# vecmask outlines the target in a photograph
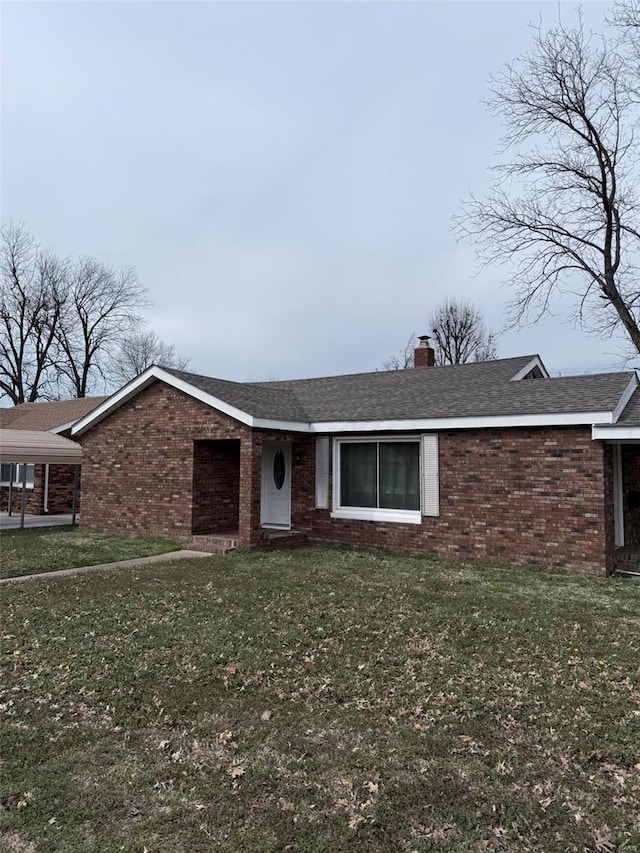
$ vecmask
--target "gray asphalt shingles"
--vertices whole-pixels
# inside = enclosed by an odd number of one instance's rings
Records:
[[[634,373],[628,372],[511,381],[514,376],[534,359],[532,355],[518,358],[398,371],[382,371],[311,379],[256,383],[236,383],[173,370],[169,372],[198,388],[256,417],[299,422],[370,421],[542,414],[613,411]]]

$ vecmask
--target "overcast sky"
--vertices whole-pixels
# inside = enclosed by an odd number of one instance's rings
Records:
[[[375,369],[403,345],[411,331],[426,332],[428,313],[448,295],[473,298],[495,331],[504,327],[509,293],[502,285],[507,273],[499,267],[475,276],[474,249],[458,243],[450,223],[463,197],[484,192],[501,130],[482,102],[487,93],[487,77],[531,45],[530,22],[572,19],[574,4],[511,2],[278,2],[62,2],[3,3],[2,218],[24,220],[40,240],[64,254],[90,254],[115,265],[133,265],[154,300],[149,323],[159,335],[187,357],[198,372],[238,380],[300,377]],[[551,370],[611,367],[620,363],[620,347],[577,330],[557,317],[525,330],[502,334],[498,346],[501,357],[538,352]],[[587,25],[601,29],[605,3],[584,6]]]

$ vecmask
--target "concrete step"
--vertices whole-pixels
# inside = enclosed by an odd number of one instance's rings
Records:
[[[190,550],[214,554],[224,555],[238,547],[238,539],[231,536],[219,535],[194,535],[189,538],[185,544]]]
[[[306,547],[308,544],[308,534],[306,531],[294,530],[264,530],[261,547],[267,550],[271,550],[292,549]]]

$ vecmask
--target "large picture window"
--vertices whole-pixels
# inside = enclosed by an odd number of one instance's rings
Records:
[[[373,440],[336,439],[334,447],[334,471],[336,475],[334,486],[334,517],[388,520],[420,523],[420,450],[419,437],[405,439],[388,438]]]

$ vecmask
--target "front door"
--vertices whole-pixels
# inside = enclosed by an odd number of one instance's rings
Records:
[[[284,528],[290,528],[291,518],[291,443],[284,441],[268,441],[263,444],[262,465],[262,501],[261,522],[264,527]]]

